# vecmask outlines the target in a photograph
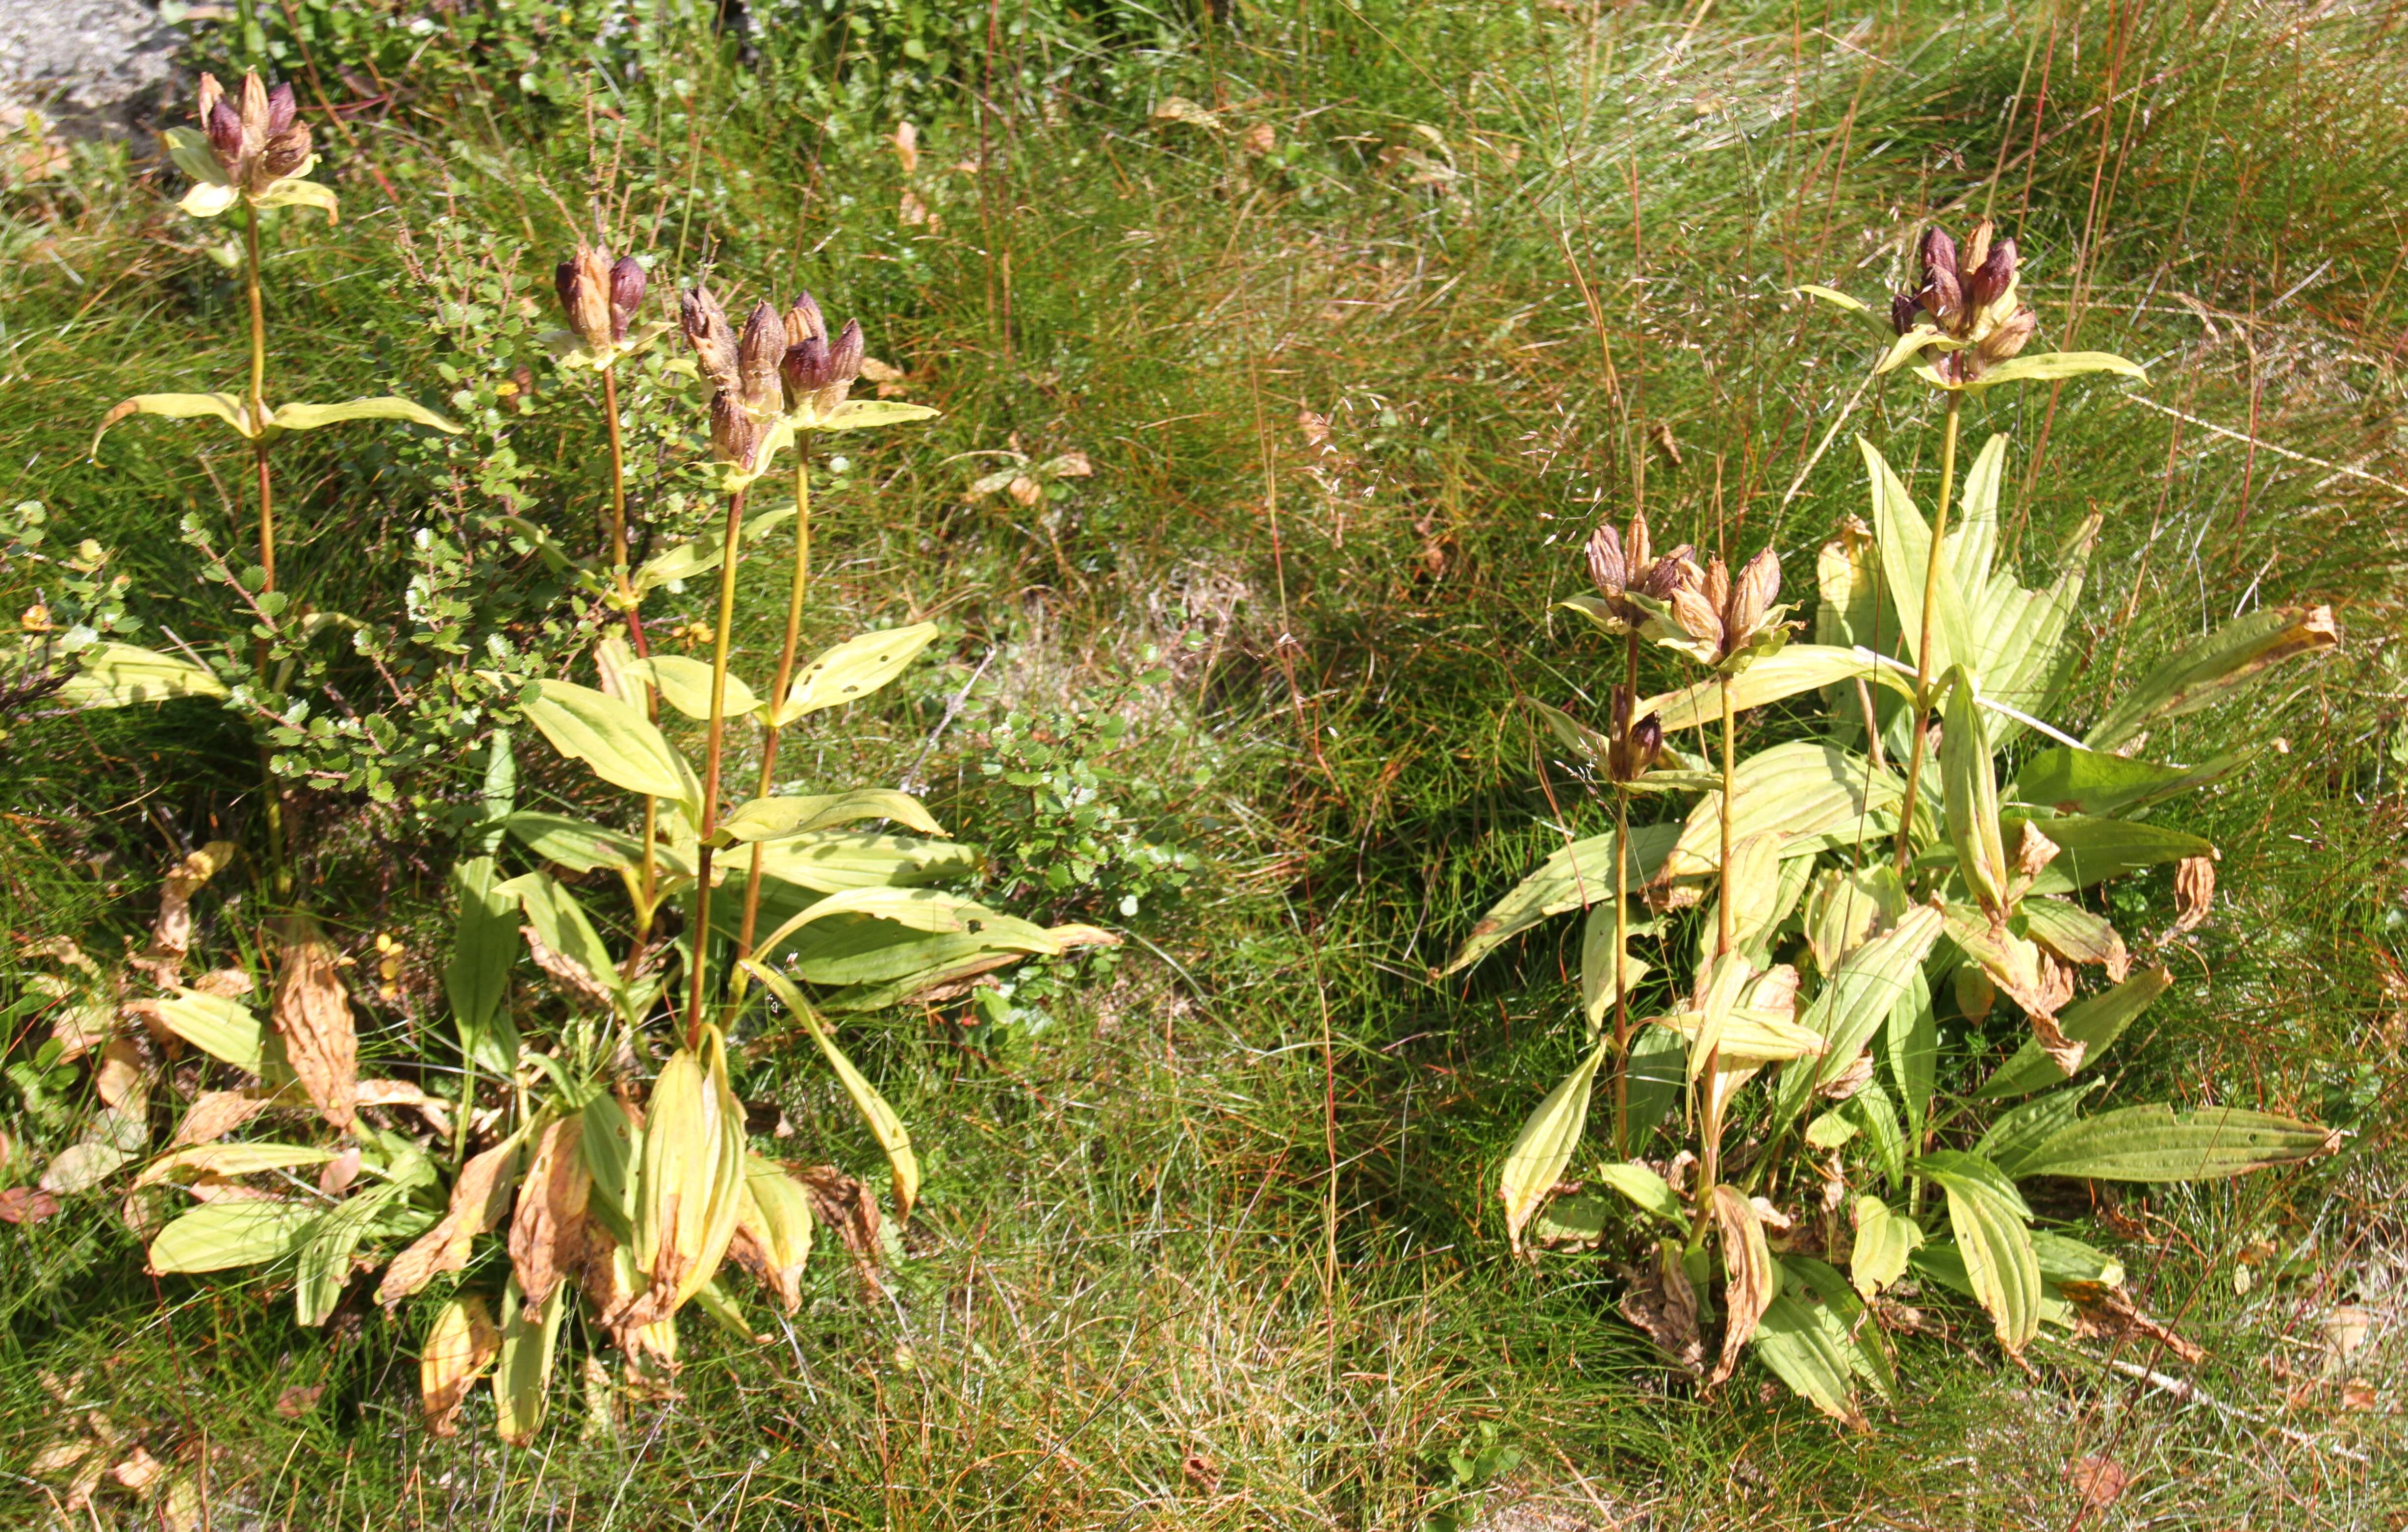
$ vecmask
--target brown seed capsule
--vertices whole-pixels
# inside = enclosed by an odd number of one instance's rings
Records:
[[[1985,263],[1990,251],[1995,226],[1991,220],[1985,218],[1977,224],[1959,251],[1958,268],[1960,286],[1970,282],[1971,274],[1978,270]]]
[[[611,340],[624,340],[634,315],[640,310],[648,282],[644,270],[632,255],[624,255],[611,266],[609,272],[609,298]]]
[[[1627,571],[1620,537],[1610,524],[1599,524],[1586,543],[1586,561],[1593,583],[1600,594],[1611,600],[1622,596],[1627,586]]]
[[[215,108],[225,97],[222,88],[212,73],[203,72],[199,78],[197,92],[196,119],[206,123],[212,115]]]
[[[247,71],[240,94],[239,117],[243,132],[245,155],[254,154],[264,146],[268,135],[269,108],[267,88],[255,70]]]
[[[747,318],[738,346],[742,399],[748,409],[764,417],[777,413],[783,403],[779,367],[788,348],[784,324],[777,310],[766,300],[757,303]]]
[[[714,392],[710,407],[711,438],[714,455],[719,461],[742,469],[751,468],[760,428],[737,395],[728,391]]]
[[[1928,285],[1944,272],[1954,285],[1959,271],[1956,243],[1944,230],[1935,225],[1927,231],[1921,242],[1920,253],[1923,273]]]
[[[810,337],[824,340],[827,334],[822,309],[813,296],[807,291],[797,296],[789,307],[785,319],[790,344],[798,343]]]
[[[810,335],[789,347],[781,361],[781,371],[788,390],[790,407],[798,407],[828,381],[828,344],[824,337]]]
[[[302,169],[310,157],[312,144],[310,128],[305,123],[294,125],[270,138],[262,150],[255,177],[263,189],[268,183],[293,175]]]
[[[587,346],[598,350],[607,345],[611,336],[609,301],[610,274],[608,253],[580,243],[573,257],[555,270],[555,286],[570,326]]]
[[[1760,551],[1742,570],[1732,590],[1725,624],[1731,644],[1742,643],[1752,637],[1779,592],[1780,573],[1778,558],[1770,548]]]
[[[695,352],[698,368],[705,379],[718,391],[732,393],[741,391],[736,339],[718,302],[704,286],[698,284],[681,296],[681,321],[683,333]]]
[[[1891,316],[1895,333],[1904,335],[1914,327],[1921,311],[1918,295],[1901,293],[1893,296]]]
[[[1959,328],[1965,312],[1961,291],[1955,272],[1950,269],[1935,269],[1919,295],[1920,305],[1942,329],[1954,332]]]
[[[242,130],[237,109],[221,95],[206,112],[204,120],[205,132],[219,165],[232,176],[239,169],[242,154]]]
[[[1642,512],[1634,509],[1624,542],[1627,563],[1627,583],[1635,584],[1650,563],[1650,528]]]
[[[1697,588],[1717,615],[1718,622],[1729,609],[1731,584],[1728,569],[1718,556],[1708,561]]]
[[[1656,715],[1651,713],[1633,726],[1629,733],[1635,757],[1639,762],[1639,774],[1652,768],[1660,758],[1663,750],[1664,730]]]
[[[281,134],[293,125],[297,115],[297,105],[293,86],[287,82],[277,86],[268,94],[265,134],[270,137]]]
[[[1718,648],[1724,637],[1719,611],[1699,589],[1684,583],[1673,590],[1669,599],[1674,618],[1684,632],[1696,642]]]
[[[857,320],[850,320],[830,344],[828,364],[829,379],[817,392],[814,405],[824,415],[845,401],[852,384],[858,377],[866,355],[866,344],[862,329]]]
[[[2037,316],[2030,309],[2020,309],[1996,328],[1978,344],[1977,354],[1984,363],[2002,362],[2017,354],[2037,330]]]
[[[2010,238],[1999,239],[1990,249],[1985,259],[1975,270],[1968,285],[1967,297],[1970,306],[1977,311],[1986,308],[2014,284],[2017,261],[2015,242]]]

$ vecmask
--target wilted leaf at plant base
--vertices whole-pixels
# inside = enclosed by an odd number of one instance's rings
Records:
[[[2336,647],[2341,639],[2329,606],[2282,606],[2257,612],[2183,645],[2133,685],[2090,730],[2082,743],[2092,750],[2112,750],[2127,745],[2154,722],[2207,706],[2284,661]]]
[[[510,1194],[517,1183],[524,1141],[523,1132],[469,1159],[453,1183],[446,1216],[390,1263],[377,1291],[376,1300],[389,1310],[403,1298],[420,1290],[437,1274],[464,1268],[475,1236],[494,1227],[510,1206]]]
[[[866,1299],[877,1299],[882,1296],[877,1275],[884,1255],[881,1234],[882,1221],[874,1195],[862,1182],[835,1165],[809,1166],[799,1174],[817,1222],[834,1229],[852,1259]]]
[[[335,1150],[323,1147],[261,1142],[228,1144],[209,1144],[176,1149],[151,1162],[136,1177],[131,1189],[137,1189],[182,1176],[237,1177],[265,1171],[323,1164],[335,1159]]]
[[[439,1310],[422,1351],[420,1366],[423,1407],[431,1435],[448,1438],[457,1433],[457,1414],[473,1386],[498,1356],[502,1337],[483,1296],[463,1294],[446,1302]]]
[[[2214,857],[2202,856],[2183,859],[2177,865],[2174,885],[2177,905],[2177,918],[2172,930],[2178,933],[2195,930],[2205,921],[2213,908],[2216,879]]]
[[[2344,1136],[2337,1131],[2273,1114],[2227,1107],[2205,1107],[2183,1113],[2161,1104],[2106,1112],[2065,1127],[2023,1157],[2018,1177],[2057,1176],[2128,1181],[2179,1181],[2227,1178],[2274,1165],[2302,1162],[2338,1149]]]
[[[0,1191],[0,1221],[12,1224],[24,1224],[43,1221],[59,1211],[61,1205],[56,1195],[37,1188],[13,1187]]]
[[[508,1241],[514,1278],[529,1307],[546,1303],[566,1275],[580,1268],[586,1257],[586,1213],[592,1184],[581,1144],[583,1115],[574,1113],[552,1120],[537,1135],[533,1153],[520,1186]]]
[[[669,1318],[717,1271],[732,1237],[743,1193],[743,1112],[727,1083],[724,1045],[715,1028],[705,1027],[700,1050],[680,1048],[664,1065],[652,1089],[644,1128],[633,1250],[649,1287],[625,1322],[653,1322]]]
[[[1778,1278],[1758,1210],[1742,1192],[1726,1184],[1714,1187],[1713,1210],[1726,1281],[1724,1298],[1725,1331],[1720,1356],[1706,1383],[1711,1387],[1727,1380],[1735,1368],[1742,1350],[1775,1294]]]
[[[775,705],[771,719],[781,728],[810,713],[859,700],[880,689],[898,675],[940,631],[935,623],[920,623],[902,628],[864,634],[833,646],[812,661],[795,681],[785,698]]]
[[[270,1017],[283,1042],[287,1059],[303,1088],[327,1121],[337,1128],[348,1126],[353,1117],[357,1082],[356,1040],[348,995],[337,963],[337,952],[309,917],[291,915],[279,923],[276,987]]]
[[[530,1311],[513,1279],[506,1283],[494,1382],[497,1436],[509,1445],[523,1446],[532,1439],[545,1414],[547,1393],[555,1363],[558,1329],[566,1311],[566,1287],[556,1288],[549,1301]]]
[[[147,1269],[154,1274],[208,1272],[264,1265],[283,1257],[295,1250],[321,1214],[319,1206],[282,1202],[244,1200],[204,1203],[169,1222],[150,1244]]]
[[[2042,1300],[2042,1279],[2028,1226],[2029,1210],[2006,1177],[1984,1159],[1957,1151],[1935,1151],[1915,1161],[1914,1173],[1942,1188],[1947,1196],[1952,1232],[1975,1297],[1991,1315],[2000,1343],[2012,1353],[2019,1353],[2037,1334]]]

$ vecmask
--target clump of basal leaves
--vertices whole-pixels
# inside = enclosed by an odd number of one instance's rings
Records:
[[[666,1390],[678,1366],[678,1315],[693,1304],[747,1339],[754,1333],[724,1279],[732,1260],[792,1313],[814,1236],[824,1227],[871,1286],[921,1184],[909,1130],[843,1049],[824,1015],[961,992],[977,975],[1114,938],[1087,926],[1039,927],[931,886],[972,877],[982,862],[904,791],[781,792],[775,768],[781,734],[879,691],[939,636],[928,622],[858,635],[809,660],[797,649],[809,579],[810,446],[817,433],[898,426],[934,413],[922,406],[846,397],[865,358],[858,324],[830,335],[812,298],[756,306],[738,333],[702,287],[683,294],[681,318],[724,527],[629,571],[614,368],[671,326],[641,324],[642,271],[585,246],[560,271],[564,369],[598,372],[612,449],[599,591],[620,629],[592,645],[588,683],[551,677],[523,687],[517,713],[550,747],[624,796],[620,811],[591,818],[520,809],[510,729],[490,733],[478,823],[452,874],[457,926],[441,978],[459,1053],[404,1062],[408,1078],[363,1078],[346,963],[296,898],[340,918],[340,889],[294,890],[275,817],[263,827],[278,940],[194,978],[195,894],[245,856],[236,842],[210,843],[170,871],[150,946],[116,976],[63,940],[44,950],[65,970],[40,991],[59,1018],[34,1083],[47,1097],[87,1057],[107,1112],[52,1163],[40,1192],[0,1209],[26,1219],[127,1171],[121,1213],[146,1241],[151,1272],[289,1279],[299,1324],[322,1326],[369,1278],[388,1312],[421,1293],[437,1300],[422,1353],[422,1386],[431,1428],[448,1435],[475,1384],[490,1372],[498,1435],[523,1443],[539,1428],[569,1317],[625,1358],[628,1384]],[[800,1032],[825,1060],[889,1161],[891,1216],[871,1188],[839,1167],[788,1165],[757,1153],[730,1068],[746,1037]],[[62,694],[87,708],[244,694],[196,660],[91,643]],[[790,523],[795,537],[781,651],[773,675],[755,686],[730,664],[738,567],[748,544]],[[642,598],[674,581],[714,573],[718,584],[711,662],[648,652]],[[206,100],[228,180],[208,207],[250,195],[251,117],[279,132],[291,98],[248,82],[239,113]],[[279,624],[267,581],[245,583],[262,669],[275,662]],[[789,451],[794,503],[748,514],[753,489]],[[626,909],[597,911],[561,874],[617,874]],[[733,790],[731,734],[758,730],[753,790]],[[151,1150],[150,1119],[184,1099],[165,1152]],[[265,447],[257,466],[263,560],[272,556]],[[700,733],[697,760],[662,725],[680,714]],[[379,947],[380,981],[394,985],[403,954]],[[253,403],[265,344],[255,328]]]
[[[1564,846],[1486,915],[1452,963],[1460,970],[1551,915],[1587,907],[1582,981],[1588,1043],[1580,1065],[1540,1104],[1504,1162],[1499,1187],[1512,1244],[1626,1260],[1623,1311],[1690,1376],[1719,1383],[1748,1351],[1801,1396],[1842,1420],[1895,1387],[1885,1330],[1919,1327],[1899,1291],[1970,1298],[2015,1358],[2050,1325],[2080,1334],[2166,1333],[2130,1304],[2114,1257],[2039,1222],[2019,1184],[2042,1177],[2157,1183],[2230,1176],[2325,1153],[2338,1137],[2315,1124],[2238,1106],[2138,1104],[2087,1111],[2101,1057],[2172,981],[2167,967],[2143,960],[2084,894],[2141,867],[2176,862],[2180,930],[2205,915],[2215,851],[2148,813],[2237,769],[2247,748],[2193,765],[2154,762],[2139,753],[2160,720],[2219,701],[2274,665],[2338,643],[2328,609],[2266,609],[2186,644],[2123,693],[2079,737],[2058,727],[2095,520],[2075,535],[2052,583],[2028,589],[2000,558],[1999,496],[2009,443],[1992,437],[1956,485],[1959,414],[1968,394],[2018,381],[2141,369],[2099,354],[2015,355],[2034,326],[2015,297],[2014,248],[1982,228],[1963,258],[1938,230],[1925,240],[1923,290],[1899,298],[1885,370],[1908,365],[1943,393],[1946,413],[1934,520],[1870,441],[1870,523],[1853,517],[1819,555],[1813,643],[1792,641],[1769,549],[1734,572],[1684,548],[1653,557],[1643,524],[1599,529],[1589,556],[1598,594],[1567,602],[1619,640],[1607,730],[1540,709],[1615,803],[1616,829]],[[1745,711],[1815,692],[1826,705],[1820,732],[1735,758],[1735,718]],[[1638,659],[1666,650],[1705,673],[1669,695],[1637,695]],[[1655,933],[1687,961],[1662,976],[1628,949],[1634,933]],[[1613,1082],[1605,1154],[1585,1132],[1600,1077]],[[1694,759],[1667,744],[1694,730],[1713,742]],[[1678,1144],[1669,1158],[1645,1155],[1661,1124]],[[1701,793],[1684,817],[1642,811]],[[1570,1175],[1587,1193],[1550,1200]]]

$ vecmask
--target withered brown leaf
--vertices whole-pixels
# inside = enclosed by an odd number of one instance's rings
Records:
[[[2186,932],[2196,929],[2206,920],[2212,911],[2216,884],[2214,860],[2209,856],[2184,858],[2177,863],[2174,883],[2178,915],[2173,927],[2174,932]]]
[[[573,1113],[552,1121],[541,1133],[519,1192],[509,1237],[510,1256],[530,1321],[566,1275],[583,1265],[587,1206],[592,1183],[581,1148],[582,1113]]]
[[[1726,1275],[1725,1305],[1726,1327],[1719,1357],[1708,1382],[1709,1386],[1727,1380],[1736,1367],[1742,1351],[1774,1295],[1774,1269],[1757,1208],[1742,1192],[1727,1184],[1714,1187],[1713,1207]]]
[[[377,1289],[377,1301],[389,1309],[441,1272],[459,1270],[466,1265],[474,1236],[494,1227],[509,1205],[509,1194],[516,1182],[523,1139],[517,1135],[467,1161],[454,1184],[446,1216],[393,1261]]]
[[[307,1093],[331,1125],[348,1128],[354,1115],[357,1082],[356,1038],[346,989],[339,975],[335,949],[308,916],[292,916],[280,921],[280,945],[272,1019],[285,1045],[288,1060]]]
[[[1698,1378],[1705,1371],[1705,1352],[1698,1330],[1696,1294],[1675,1249],[1659,1245],[1656,1259],[1647,1265],[1625,1269],[1626,1292],[1618,1309],[1627,1320],[1650,1337],[1661,1353],[1688,1377]]]

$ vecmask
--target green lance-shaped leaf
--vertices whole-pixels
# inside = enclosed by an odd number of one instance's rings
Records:
[[[1870,308],[1860,300],[1845,293],[1828,286],[1809,283],[1791,288],[1792,296],[1810,296],[1844,311],[1859,313],[1871,313]]]
[[[452,880],[458,905],[454,922],[452,950],[444,973],[446,993],[464,1053],[481,1066],[506,1076],[516,1070],[519,1034],[506,1004],[510,969],[519,950],[519,903],[506,892],[493,856],[479,856],[455,864]]]
[[[1846,1333],[1840,1321],[1826,1308],[1783,1293],[1771,1297],[1758,1320],[1751,1342],[1753,1355],[1796,1394],[1824,1414],[1846,1423],[1863,1424],[1845,1350]]]
[[[1827,1318],[1834,1322],[1833,1332],[1853,1373],[1886,1400],[1895,1395],[1897,1380],[1880,1328],[1870,1313],[1865,1300],[1836,1267],[1817,1258],[1793,1254],[1783,1261],[1784,1291],[1800,1301],[1816,1300]]]
[[[1805,1107],[1812,1089],[1846,1072],[1889,1018],[1942,932],[1945,921],[1940,910],[1916,905],[1902,912],[1894,928],[1849,951],[1832,971],[1799,1020],[1826,1040],[1818,1062],[1786,1068],[1774,1091],[1773,1121],[1784,1122]]]
[[[144,1003],[147,1012],[185,1041],[225,1062],[252,1075],[261,1074],[263,1060],[263,1033],[257,1019],[236,1000],[184,988],[166,1000]]]
[[[1902,695],[1912,694],[1911,679],[1882,664],[1872,653],[1851,646],[1795,643],[1750,665],[1730,682],[1732,707],[1742,712],[1841,682],[1866,677]],[[1669,735],[1719,720],[1721,714],[1720,680],[1712,677],[1675,691],[1649,699],[1639,705],[1633,716],[1643,717],[1652,712]]]
[[[1593,1043],[1602,1031],[1606,1017],[1614,1009],[1617,966],[1624,997],[1633,994],[1652,967],[1629,952],[1627,937],[1654,928],[1650,923],[1626,918],[1621,923],[1623,948],[1616,952],[1616,911],[1612,898],[1590,907],[1584,922],[1581,976],[1583,1012],[1587,1028],[1586,1041]]]
[[[318,1205],[265,1201],[231,1200],[201,1204],[170,1222],[151,1240],[147,1269],[155,1274],[208,1272],[269,1264],[294,1251],[322,1213]]]
[[[706,721],[711,715],[712,666],[689,657],[665,655],[632,661],[624,668],[628,680],[653,685],[666,701],[689,718]],[[760,706],[760,699],[742,679],[731,672],[724,676],[724,715],[732,718],[748,715]]]
[[[2202,838],[2152,823],[2073,816],[2032,819],[2023,814],[2004,814],[1999,820],[2003,844],[2019,845],[2027,820],[2059,847],[2058,854],[2041,869],[2028,892],[2042,895],[2062,894],[2117,877],[2143,867],[2215,854],[2214,845]]]
[[[810,1033],[890,1160],[898,1221],[908,1218],[922,1181],[918,1163],[909,1135],[897,1114],[837,1044],[813,1008],[791,981],[776,971],[746,958],[741,964],[745,971],[770,989]]]
[[[582,760],[603,780],[624,789],[698,807],[699,789],[684,761],[641,711],[597,689],[552,679],[538,681],[538,695],[523,706],[526,715],[563,756]]]
[[[2058,352],[2019,356],[1993,365],[1966,386],[1973,392],[2012,383],[2052,381],[2101,372],[2145,379],[2145,370],[2139,365],[2116,354],[2096,352]]]
[[[2037,1334],[2042,1291],[2038,1261],[2028,1229],[2029,1210],[2011,1181],[1986,1160],[1960,1151],[1936,1151],[1916,1160],[1914,1173],[1941,1187],[1946,1192],[1952,1232],[1976,1298],[1992,1317],[1999,1340],[2010,1352],[2018,1353]]]
[[[916,797],[894,789],[857,789],[844,794],[762,798],[744,803],[721,819],[718,828],[722,845],[780,839],[873,818],[887,818],[919,832],[941,836],[946,833]]]
[[[2181,1113],[2164,1104],[2122,1108],[2072,1123],[2024,1155],[2016,1173],[2020,1177],[2050,1175],[2100,1179],[2159,1182],[2229,1178],[2261,1168],[2304,1161],[2337,1149],[2342,1137],[2337,1132],[2288,1118],[2239,1108],[2209,1107]]]
[[[690,579],[718,569],[724,557],[724,534],[723,526],[695,539],[675,545],[643,563],[634,573],[631,583],[638,596],[676,581]],[[795,515],[796,508],[791,504],[746,518],[740,538],[749,544]]]
[[[914,931],[953,933],[1008,919],[962,896],[924,889],[870,887],[841,890],[816,901],[784,921],[757,945],[756,950],[765,956],[773,954],[805,927],[837,917],[857,916],[890,921]]]
[[[334,1207],[320,1218],[297,1250],[295,1296],[296,1322],[307,1328],[321,1325],[332,1314],[351,1279],[352,1257],[371,1223],[405,1192],[399,1182],[385,1182],[366,1188]]]
[[[396,420],[424,426],[451,434],[461,434],[466,427],[408,398],[391,396],[364,397],[330,404],[293,403],[275,408],[270,414],[271,426],[283,430],[309,430],[342,422],[366,419]]]
[[[2254,746],[2224,753],[2194,768],[2168,766],[2086,748],[2057,746],[2036,752],[2022,763],[2004,796],[2005,802],[2067,815],[2110,817],[2141,809],[2220,780],[2251,759]]]
[[[810,713],[859,700],[891,682],[939,633],[936,623],[921,623],[903,628],[864,634],[836,645],[816,658],[794,683],[785,699],[775,707],[771,719],[781,728]]]
[[[194,697],[222,700],[231,694],[209,670],[190,660],[123,643],[103,641],[77,653],[79,668],[55,694],[61,703],[76,709],[108,709]]]
[[[1990,1161],[2009,1178],[2020,1178],[2024,1163],[2052,1136],[2076,1120],[2082,1102],[2104,1082],[2097,1079],[2035,1098],[1999,1115],[1973,1146],[1973,1152]]]
[[[799,428],[820,431],[838,431],[871,429],[937,417],[939,412],[929,407],[898,401],[872,399],[851,399],[841,403],[824,415],[814,415],[808,423],[796,422]]]
[[[565,817],[534,811],[520,811],[508,817],[508,832],[538,857],[580,873],[598,870],[627,871],[640,866],[641,840],[636,835]]]
[[[1956,577],[1967,610],[1978,619],[1987,615],[1984,603],[1991,586],[1991,571],[1999,538],[1998,505],[2007,445],[2005,434],[1994,434],[1976,455],[1962,482],[1958,509],[1945,538],[1951,572]]]
[[[1858,1196],[1854,1208],[1855,1236],[1849,1278],[1858,1293],[1869,1299],[1901,1278],[1914,1252],[1925,1240],[1924,1231],[1913,1218],[1891,1208],[1881,1198],[1869,1194]]]
[[[2036,1230],[2031,1236],[2044,1283],[2053,1289],[2086,1283],[2115,1288],[2124,1284],[2127,1273],[2121,1261],[2079,1240],[2052,1232]]]
[[[2340,642],[2330,607],[2282,606],[2257,612],[2181,646],[2134,685],[2086,734],[2083,744],[2095,750],[2112,750],[2128,744],[2156,721],[2207,706],[2284,661],[2334,648]]]
[[[1785,860],[1878,839],[1894,821],[1903,785],[1892,773],[1873,768],[1864,758],[1826,742],[1791,741],[1748,756],[1733,773],[1738,803],[1730,831],[1733,845],[1760,834],[1780,833],[1780,856]],[[1719,869],[1721,793],[1717,791],[1700,797],[1656,875],[1659,882],[1709,875]]]
[[[622,1011],[631,1011],[629,990],[608,947],[574,894],[549,874],[538,870],[494,886],[494,895],[516,902],[536,939],[557,960],[566,960],[578,972],[567,976],[574,986],[598,990]]]
[[[910,887],[975,875],[985,860],[980,848],[964,843],[853,831],[829,830],[731,848],[716,860],[732,876],[748,871],[755,855],[769,877],[818,893],[879,887]]]
[[[1922,631],[1923,597],[1930,541],[1929,527],[1890,466],[1870,441],[1858,441],[1871,480],[1873,521],[1883,576],[1899,616],[1901,633],[1911,656]],[[1942,544],[1943,568],[1932,629],[1934,650],[1928,669],[1936,677],[1956,663],[1973,664],[1976,649],[1961,597],[1962,584],[1946,567],[1949,550]]]
[[[508,1279],[504,1289],[501,1344],[493,1383],[496,1412],[496,1433],[506,1444],[523,1446],[533,1438],[545,1415],[547,1393],[555,1364],[558,1331],[566,1310],[569,1283],[559,1284],[531,1320],[524,1312],[525,1305],[514,1274]]]
[[[1594,1079],[1607,1053],[1608,1044],[1602,1041],[1591,1049],[1581,1064],[1545,1096],[1524,1125],[1507,1155],[1499,1177],[1499,1193],[1504,1205],[1509,1245],[1519,1253],[1522,1234],[1569,1164],[1584,1131]]]
[[[1939,1036],[1928,976],[1919,968],[1909,972],[1886,1019],[1884,1043],[1891,1077],[1898,1087],[1909,1138],[1922,1141],[1934,1091],[1938,1066]]]
[[[1952,670],[1943,684],[1949,691],[1940,760],[1945,797],[1945,817],[1960,878],[1985,908],[1994,912],[2003,911],[2008,866],[2000,832],[1995,768],[1982,714],[1974,701],[1971,677],[1960,667]]]
[[[1555,849],[1543,863],[1484,915],[1443,972],[1451,974],[1466,968],[1514,936],[1552,916],[1612,898],[1615,887],[1614,860],[1617,836],[1610,831]],[[1680,823],[1633,826],[1625,874],[1634,890],[1651,880],[1683,831]]]
[[[1623,1195],[1638,1207],[1659,1218],[1676,1227],[1686,1227],[1686,1213],[1677,1193],[1659,1173],[1641,1163],[1630,1162],[1606,1164],[1592,1178]]]
[[[2172,985],[2170,970],[2160,966],[2138,972],[2110,990],[2072,1004],[2058,1014],[2058,1029],[2068,1039],[2084,1044],[2083,1066],[2094,1065],[2130,1023]],[[2001,1098],[2045,1089],[2071,1077],[2030,1038],[1978,1089],[1977,1096]]]

